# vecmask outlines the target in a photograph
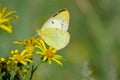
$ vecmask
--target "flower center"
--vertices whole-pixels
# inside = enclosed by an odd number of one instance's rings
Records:
[[[52,50],[47,50],[45,53],[45,54],[48,58],[52,58],[54,56],[54,52],[53,54]]]
[[[19,53],[17,56],[16,54],[14,58],[19,62],[23,60],[24,60],[24,56],[20,55]]]

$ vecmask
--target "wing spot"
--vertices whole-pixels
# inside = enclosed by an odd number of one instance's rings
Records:
[[[61,28],[64,29],[64,20],[62,24],[61,23]]]
[[[61,25],[63,26],[65,24],[62,23]]]
[[[61,27],[63,29],[64,28],[63,25],[63,23]]]
[[[54,24],[54,21],[52,21],[52,24]]]

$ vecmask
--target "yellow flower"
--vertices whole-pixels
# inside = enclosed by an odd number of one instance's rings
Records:
[[[5,58],[0,58],[0,61],[5,61]]]
[[[3,73],[5,69],[6,72],[7,71],[11,71],[13,69],[13,65],[11,61],[7,58],[7,59],[4,58],[0,58],[0,70],[2,70]],[[2,71],[0,71],[0,72],[1,72]]]
[[[28,55],[32,55],[34,50],[34,47],[36,43],[36,39],[34,38],[30,39],[27,39],[22,42],[23,41],[17,41],[13,43],[19,44],[25,46],[26,53],[28,53]]]
[[[12,57],[9,58],[11,59],[16,63],[20,63],[24,65],[28,64],[26,63],[28,62],[32,62],[32,59],[31,61],[30,57],[26,52],[26,50],[23,50],[20,54],[17,49],[15,50],[13,50],[11,51]]]
[[[5,59],[6,58],[0,58],[0,74],[4,72],[6,69],[7,71],[7,65]]]
[[[11,11],[7,13],[6,14],[7,8],[8,7],[4,7],[0,9],[0,28],[7,31],[7,32],[12,33],[12,26],[10,22],[12,19],[17,19],[19,17],[17,16],[13,16],[14,13],[15,15],[16,11]]]
[[[62,66],[62,64],[59,60],[59,59],[63,59],[63,57],[59,55],[55,55],[55,53],[58,51],[51,46],[47,49],[47,47],[46,47],[44,42],[42,41],[44,40],[39,39],[37,43],[36,47],[40,49],[41,51],[36,52],[37,54],[41,54],[42,56],[42,60],[45,61],[46,61],[50,64],[51,64],[51,60],[55,61],[57,63]]]

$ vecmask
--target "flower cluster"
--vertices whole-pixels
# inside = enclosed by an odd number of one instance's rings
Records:
[[[41,60],[46,62],[46,61],[50,64],[51,64],[51,60],[55,61],[57,63],[62,66],[62,64],[59,60],[59,59],[63,59],[63,57],[59,55],[54,54],[58,51],[51,46],[47,47],[43,40],[40,38],[30,38],[32,39],[27,39],[23,41],[17,41],[13,43],[21,45],[25,48],[24,49],[21,53],[22,54],[18,54],[18,51],[18,50],[13,52],[12,50],[12,53],[14,58],[17,58],[13,60],[17,60],[24,65],[25,64],[27,64],[22,61],[26,58],[32,58],[32,57],[34,54],[39,55],[43,56],[42,57]],[[27,61],[31,62],[31,61],[27,59]],[[15,54],[16,52],[17,54]]]
[[[6,14],[7,8],[8,7],[4,7],[0,9],[0,28],[10,33],[12,33],[12,26],[10,22],[12,19],[17,19],[18,17],[19,16],[15,16],[13,15],[17,12],[15,11],[11,11],[7,13]]]
[[[16,48],[12,50],[11,51],[10,53],[11,55],[5,58],[0,58],[0,75],[2,78],[2,80],[23,80],[25,75],[26,75],[28,71],[31,71],[30,80],[32,79],[33,74],[37,68],[40,64],[41,62],[44,63],[42,62],[47,62],[49,64],[53,63],[51,62],[53,61],[62,66],[62,62],[59,61],[63,59],[63,57],[55,52],[57,52],[57,49],[55,49],[51,46],[48,46],[41,38],[37,37],[38,38],[33,37],[31,38],[29,38],[22,41],[15,41],[14,44],[16,44]],[[0,29],[2,29],[10,33],[12,33],[12,26],[10,22],[12,19],[16,19],[19,17],[17,16],[12,15],[16,13],[16,11],[11,11],[7,13],[6,14],[7,7],[4,7],[0,9]],[[33,64],[33,63],[37,61],[34,61],[34,57],[37,56],[39,60],[38,60],[37,64],[38,62],[37,66]]]
[[[23,77],[25,75],[25,71],[29,71],[30,68],[29,69],[28,66],[30,67],[31,63],[33,65],[34,65],[33,56],[35,55],[39,56],[39,60],[38,63],[43,62],[48,62],[50,65],[52,61],[54,61],[60,65],[62,66],[62,63],[58,60],[63,59],[63,57],[55,53],[58,51],[51,46],[46,45],[42,39],[38,38],[29,38],[31,39],[27,39],[23,41],[15,41],[14,43],[18,45],[16,46],[20,46],[22,47],[18,47],[14,50],[11,50],[11,56],[10,56],[5,59],[6,58],[1,58],[0,63],[0,73],[2,76],[3,80],[6,80],[10,78],[11,76],[10,72],[11,73],[13,71],[17,74],[13,75],[16,76],[13,78],[17,79],[21,79],[25,78]],[[35,69],[32,70],[36,70],[37,66]],[[21,74],[22,76],[20,76]]]

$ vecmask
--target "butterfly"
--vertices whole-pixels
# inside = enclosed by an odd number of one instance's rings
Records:
[[[49,45],[58,50],[62,49],[63,48],[69,43],[70,39],[70,35],[67,31],[69,27],[69,17],[70,19],[69,11],[67,9],[63,9],[59,11],[54,15],[47,20],[43,25],[41,29],[37,30],[38,35]]]

